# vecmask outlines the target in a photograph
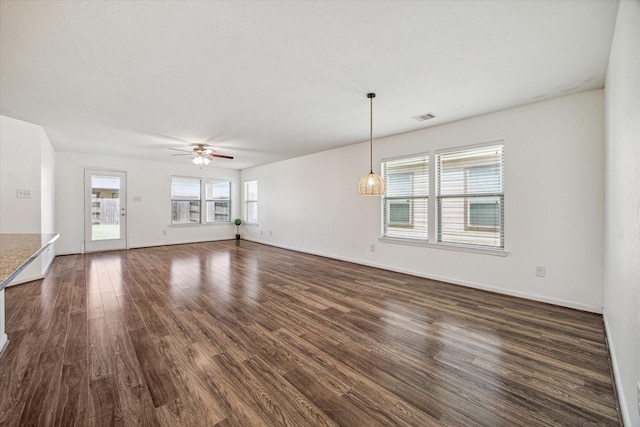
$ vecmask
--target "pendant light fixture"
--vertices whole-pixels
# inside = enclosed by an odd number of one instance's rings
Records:
[[[383,196],[385,189],[385,183],[381,177],[373,172],[372,138],[373,120],[373,98],[377,95],[374,93],[370,93],[366,95],[370,100],[370,173],[364,175],[359,182],[359,194],[362,196]]]

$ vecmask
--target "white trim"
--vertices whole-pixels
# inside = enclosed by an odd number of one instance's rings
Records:
[[[322,252],[311,251],[291,246],[275,244],[271,242],[253,239],[245,239],[245,240],[267,245],[295,251],[358,264],[381,269],[448,283],[491,292],[506,295],[512,296],[569,308],[600,314],[602,313],[602,306],[596,306],[534,294],[496,287],[495,286],[472,282],[441,276],[431,275],[411,270],[391,267],[384,265],[335,255]]]
[[[612,335],[610,332],[609,324],[607,320],[606,311],[603,309],[603,320],[605,331],[607,345],[609,352],[612,367],[614,384],[618,399],[618,403],[621,416],[622,416],[623,426],[631,426],[631,417],[627,408],[624,390],[621,385],[622,384],[620,370],[617,360],[615,348],[612,340],[611,339]]]
[[[36,275],[29,276],[25,277],[21,277],[19,275],[19,280],[14,279],[11,283],[7,285],[7,288],[13,286],[30,282],[43,279],[47,275],[45,274],[38,274]]]
[[[2,357],[9,341],[6,332],[6,328],[5,317],[6,313],[5,308],[5,291],[4,289],[0,291],[0,357]]]
[[[232,221],[227,221],[225,222],[219,221],[217,222],[195,223],[173,224],[169,224],[168,223],[167,228],[180,228],[201,227],[214,226],[231,225],[235,225]]]
[[[443,243],[433,243],[420,239],[407,239],[382,236],[377,239],[382,242],[394,244],[399,244],[437,249],[467,252],[496,256],[506,257],[508,255],[508,251],[501,249],[495,249],[480,247],[474,247]]]
[[[2,357],[4,352],[6,349],[9,342],[8,337],[9,336],[5,333],[2,333],[0,336],[0,358]]]
[[[435,155],[446,153],[464,151],[479,148],[489,147],[495,145],[504,145],[504,138],[499,140],[479,143],[467,145],[448,148],[439,149],[435,150]]]
[[[399,156],[386,158],[381,159],[380,162],[383,163],[391,161],[395,161],[414,158],[423,157],[427,158],[427,162],[429,162],[430,158],[429,151],[423,151],[425,152],[420,152],[418,153]]]

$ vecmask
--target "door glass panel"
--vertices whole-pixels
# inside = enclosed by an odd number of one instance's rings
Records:
[[[91,180],[92,186],[91,195],[92,199],[91,204],[92,226],[91,240],[99,240],[120,239],[121,236],[120,231],[120,178],[111,176],[102,176],[92,175]]]

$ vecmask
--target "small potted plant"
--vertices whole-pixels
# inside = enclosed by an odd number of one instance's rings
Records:
[[[242,224],[242,220],[240,218],[236,218],[234,222],[235,226],[236,224],[237,231],[235,236],[236,238],[236,240],[240,240],[241,236],[239,230],[240,225]]]

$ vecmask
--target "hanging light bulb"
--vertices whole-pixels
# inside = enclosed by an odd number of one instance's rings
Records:
[[[373,172],[372,140],[373,116],[372,112],[373,108],[373,98],[376,96],[375,93],[370,93],[366,95],[370,100],[370,173],[364,175],[359,182],[359,194],[362,196],[383,196],[385,189],[385,184],[383,179],[378,175]]]
[[[201,156],[197,155],[193,158],[192,162],[197,165],[202,165],[204,160]]]

